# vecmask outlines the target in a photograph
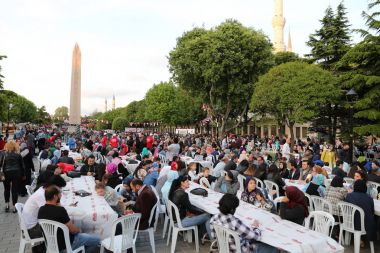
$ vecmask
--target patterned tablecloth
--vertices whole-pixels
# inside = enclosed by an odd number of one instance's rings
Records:
[[[97,195],[95,191],[95,182],[93,177],[85,176],[78,178],[73,178],[66,186],[62,191],[61,205],[65,207],[70,217],[76,226],[80,227],[82,232],[97,235],[103,239],[109,237],[111,234],[112,223],[118,218],[117,214],[109,205],[103,197]],[[85,197],[75,196],[74,191],[83,190],[92,193],[90,196]],[[78,202],[76,208],[69,205],[75,203]]]
[[[344,252],[344,248],[334,240],[327,236],[311,230],[299,225],[286,220],[281,219],[280,217],[269,212],[265,211],[245,202],[241,201],[239,206],[236,211],[235,216],[242,220],[246,225],[250,226],[255,219],[259,221],[262,232],[262,236],[261,241],[265,243],[292,253],[306,253],[329,252]],[[191,203],[201,209],[211,214],[219,214],[218,203],[223,194],[208,189],[208,197],[203,197],[195,195],[189,193]],[[198,184],[191,182],[188,192],[194,188],[201,187]]]

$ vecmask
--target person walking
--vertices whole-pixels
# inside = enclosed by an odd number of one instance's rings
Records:
[[[10,199],[10,193],[12,193],[12,202],[13,206],[17,203],[19,190],[20,185],[22,180],[25,180],[25,173],[23,161],[22,157],[20,154],[19,145],[15,141],[11,140],[5,146],[1,161],[3,171],[5,176],[5,180],[3,181],[4,187],[4,197],[6,206],[4,210],[9,213],[10,207],[9,203]],[[14,206],[12,211],[13,213],[17,212],[15,208]]]

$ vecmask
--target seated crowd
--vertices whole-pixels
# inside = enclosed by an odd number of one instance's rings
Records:
[[[354,183],[348,186],[344,179],[351,171],[343,168],[344,162],[337,160],[334,167],[321,161],[319,155],[308,148],[303,157],[284,156],[274,157],[257,149],[248,150],[243,143],[240,147],[224,148],[215,143],[196,143],[190,146],[180,145],[178,138],[147,144],[145,136],[140,135],[141,140],[129,146],[127,141],[113,147],[109,144],[96,146],[93,142],[89,144],[90,138],[82,148],[81,154],[85,161],[79,170],[79,176],[92,176],[96,182],[95,190],[99,196],[103,196],[112,208],[121,216],[136,213],[141,213],[139,229],[144,230],[152,226],[154,221],[149,225],[150,214],[157,201],[164,205],[170,201],[177,206],[183,227],[200,226],[203,239],[215,240],[215,233],[212,224],[221,224],[240,234],[242,252],[278,252],[278,249],[260,242],[261,229],[257,220],[249,227],[233,215],[242,200],[264,210],[277,214],[283,219],[302,225],[308,216],[310,204],[304,194],[319,196],[326,199],[332,204],[334,217],[339,218],[337,202],[346,201],[362,208],[365,212],[365,225],[368,241],[376,241],[376,224],[373,205],[379,191],[367,185],[368,180],[379,182],[380,168],[378,161],[373,162],[369,171],[359,165],[351,166],[357,170],[352,172]],[[60,206],[61,189],[70,178],[64,171],[66,167],[62,164],[74,165],[75,161],[69,156],[67,149],[61,153],[58,149],[53,151],[50,164],[43,168],[36,182],[36,188],[25,204],[23,215],[30,235],[36,238],[41,236],[42,232],[37,219],[48,219],[60,222],[66,225],[70,232],[70,239],[73,249],[82,246],[86,246],[86,252],[96,252],[99,248],[100,240],[95,236],[84,234],[72,223],[64,207]],[[198,183],[224,194],[219,203],[220,214],[212,216],[191,204],[188,190],[190,182]],[[118,152],[129,154],[134,149],[138,155],[128,162],[138,164],[133,172],[127,170]],[[209,161],[208,166],[200,166],[200,162],[185,163],[180,157],[185,155],[205,161]],[[278,185],[279,193],[260,185],[266,179]],[[303,182],[303,189],[294,186],[287,186],[287,182]],[[44,247],[40,245],[33,248],[33,252],[44,252]],[[231,250],[235,250],[235,245],[232,241],[229,246]],[[63,242],[60,233],[58,241]],[[62,242],[59,249],[64,249]],[[334,239],[338,236],[335,230]],[[168,162],[162,163],[163,158]]]

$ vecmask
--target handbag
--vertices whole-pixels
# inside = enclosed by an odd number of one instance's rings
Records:
[[[1,169],[0,172],[0,182],[6,181],[5,180],[5,175],[3,170],[5,159],[5,153],[2,158],[3,158],[2,163]]]
[[[190,191],[191,195],[192,194],[201,196],[206,197],[208,196],[208,191],[202,188],[196,188]]]

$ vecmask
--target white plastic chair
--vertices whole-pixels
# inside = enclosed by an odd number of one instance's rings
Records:
[[[354,183],[354,179],[349,177],[344,177],[344,181],[348,184],[350,184],[350,185]]]
[[[47,252],[52,253],[58,253],[60,252],[58,246],[57,233],[58,235],[58,229],[61,229],[63,232],[66,248],[66,252],[69,253],[85,252],[85,250],[84,246],[82,246],[74,250],[72,248],[70,243],[69,232],[68,227],[64,224],[55,221],[43,219],[39,219],[38,221],[43,231],[45,239],[46,249],[47,247]]]
[[[232,237],[235,243],[236,249],[235,253],[241,253],[240,237],[238,233],[227,228],[223,226],[215,224],[213,224],[214,229],[216,233],[216,236],[218,244],[219,253],[230,253],[229,245],[230,239],[230,237]]]
[[[332,211],[332,205],[327,199],[317,196],[311,196],[311,200],[313,205],[313,210],[316,211],[323,211],[328,213],[333,214]]]
[[[313,205],[313,203],[310,195],[306,193],[304,193],[305,197],[308,199],[309,205],[309,212],[313,211],[314,210]]]
[[[244,187],[246,179],[246,177],[240,174],[237,176],[237,178],[240,186],[239,190],[241,191],[244,191]]]
[[[159,154],[159,156],[160,160],[163,165],[164,166],[170,165],[169,164],[169,162],[166,156],[167,155]]]
[[[18,214],[19,219],[19,223],[21,231],[19,253],[24,253],[26,245],[29,244],[33,247],[34,246],[40,244],[44,242],[44,237],[43,237],[32,239],[30,237],[23,218],[22,215],[24,204],[20,203],[16,203],[15,206],[16,209]]]
[[[354,253],[360,253],[360,236],[366,234],[364,222],[364,213],[363,209],[356,205],[345,202],[338,202],[338,207],[342,216],[342,223],[340,226],[339,243],[343,245],[342,243],[343,239],[343,232],[346,231],[346,236],[345,240],[346,244],[350,244],[351,234],[352,232],[354,235]],[[355,212],[359,212],[360,217],[361,230],[355,230],[354,223]],[[374,244],[372,240],[370,243],[371,253],[374,253]]]
[[[156,231],[158,216],[159,212],[158,210],[158,206],[160,203],[158,197],[156,203],[153,207],[151,211],[149,219],[149,223],[148,223],[150,227],[144,230],[139,230],[140,233],[148,233],[149,235],[150,243],[152,248],[152,252],[155,253],[155,248],[154,235],[155,229]],[[151,226],[151,225],[153,218],[155,218],[153,226]]]
[[[118,192],[122,189],[123,185],[124,184],[120,184],[115,187],[116,192]]]
[[[207,178],[206,177],[202,177],[199,181],[199,183],[200,185],[208,188],[211,189],[211,186]]]
[[[367,184],[367,186],[373,189],[374,194],[373,195],[375,196],[371,196],[372,198],[376,199],[379,197],[377,196],[379,192],[378,193],[378,189],[380,189],[380,184],[372,181],[368,181]]]
[[[224,170],[223,169],[220,173],[221,176],[219,177],[225,177],[227,174],[228,173]]]
[[[335,221],[333,216],[329,213],[322,211],[312,211],[306,219],[305,222],[305,227],[313,230],[331,237],[332,229],[333,231],[334,223]],[[310,220],[313,218],[312,226],[310,228]]]
[[[127,249],[132,248],[133,252],[136,253],[136,249],[135,244],[137,238],[138,232],[137,228],[138,228],[141,216],[141,214],[139,213],[123,216],[114,221],[112,225],[112,232],[111,237],[102,240],[101,244],[101,248],[100,252],[102,253],[104,252],[104,248],[113,252],[120,253]],[[118,224],[121,224],[122,230],[122,234],[115,236],[116,228]]]
[[[199,252],[199,245],[198,230],[197,226],[183,227],[181,221],[178,208],[177,207],[174,203],[169,200],[168,201],[167,205],[168,207],[168,211],[170,220],[170,224],[172,231],[171,253],[174,253],[175,251],[176,244],[177,240],[178,232],[182,231],[186,231],[193,230],[195,235],[196,252]],[[169,241],[170,236],[170,232],[168,238]],[[173,221],[176,220],[176,223]]]
[[[264,189],[264,185],[265,186],[263,182],[263,181],[256,177],[253,178],[256,180],[256,186],[259,188]]]
[[[33,194],[33,190],[31,186],[29,185],[25,185],[25,187],[27,191],[27,193],[29,197]]]
[[[271,200],[272,200],[276,199],[274,197],[276,194],[276,198],[280,196],[279,190],[279,186],[275,183],[272,181],[268,180],[264,180],[264,183],[267,190],[269,196]],[[275,194],[274,192],[275,190]]]

